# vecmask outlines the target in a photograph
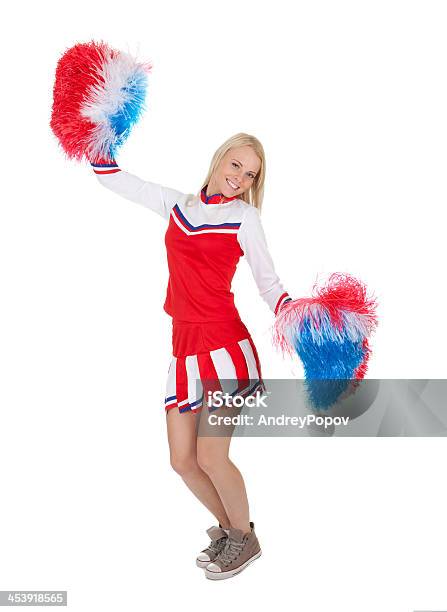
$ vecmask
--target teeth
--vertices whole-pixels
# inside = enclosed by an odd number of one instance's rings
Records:
[[[239,187],[233,183],[228,179],[227,180],[228,184],[234,189],[237,190]]]

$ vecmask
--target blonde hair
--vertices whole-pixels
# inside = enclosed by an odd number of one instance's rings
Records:
[[[199,198],[203,188],[208,185],[211,178],[225,155],[230,149],[241,146],[250,146],[254,151],[261,161],[261,166],[250,188],[238,197],[238,198],[255,207],[260,211],[262,206],[264,191],[265,170],[266,166],[264,149],[260,141],[254,136],[244,133],[238,133],[226,140],[215,152],[212,158],[207,175],[198,194]]]

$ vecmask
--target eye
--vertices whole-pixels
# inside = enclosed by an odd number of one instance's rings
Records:
[[[237,163],[233,162],[232,163],[233,166],[238,168],[239,167]]]
[[[251,178],[252,179],[256,178],[255,177],[255,175],[252,174],[248,176]]]

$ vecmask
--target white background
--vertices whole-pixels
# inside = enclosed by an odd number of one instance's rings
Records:
[[[88,166],[66,161],[49,128],[54,74],[58,57],[74,43],[100,39],[152,62],[147,112],[119,156],[120,166],[142,177],[192,194],[202,185],[213,152],[227,138],[240,130],[254,134],[263,142],[267,157],[266,191],[262,220],[278,274],[293,297],[309,295],[315,279],[334,271],[348,272],[363,280],[379,300],[380,325],[373,341],[368,378],[445,378],[445,237],[447,113],[446,56],[446,2],[258,2],[250,1],[108,2],[9,4],[2,13],[2,186],[0,240],[1,260],[0,589],[67,589],[70,609],[87,612],[160,609],[215,610],[291,607],[308,612],[400,612],[447,609],[445,582],[445,503],[440,486],[445,479],[446,452],[444,439],[235,439],[232,456],[244,475],[263,557],[239,577],[220,583],[208,582],[193,561],[208,540],[204,532],[214,521],[170,468],[162,402],[170,351],[170,319],[162,310],[167,280],[163,219],[101,188]],[[241,260],[234,284],[237,306],[259,349],[265,378],[301,376],[301,368],[276,356],[270,342],[271,313],[259,297],[246,262]]]

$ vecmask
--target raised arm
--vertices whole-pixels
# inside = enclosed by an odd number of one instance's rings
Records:
[[[170,213],[172,208],[180,197],[184,195],[183,193],[149,181],[145,181],[138,177],[125,171],[121,170],[115,160],[91,164],[94,172],[100,183],[105,187],[127,199],[144,206],[159,214],[166,219],[169,219]]]
[[[277,274],[276,274],[271,256],[269,252],[259,212],[255,207],[251,206],[247,209],[237,236],[240,245],[250,266],[251,270],[259,291],[260,296],[264,299],[276,316],[284,304],[292,299],[284,289]]]

